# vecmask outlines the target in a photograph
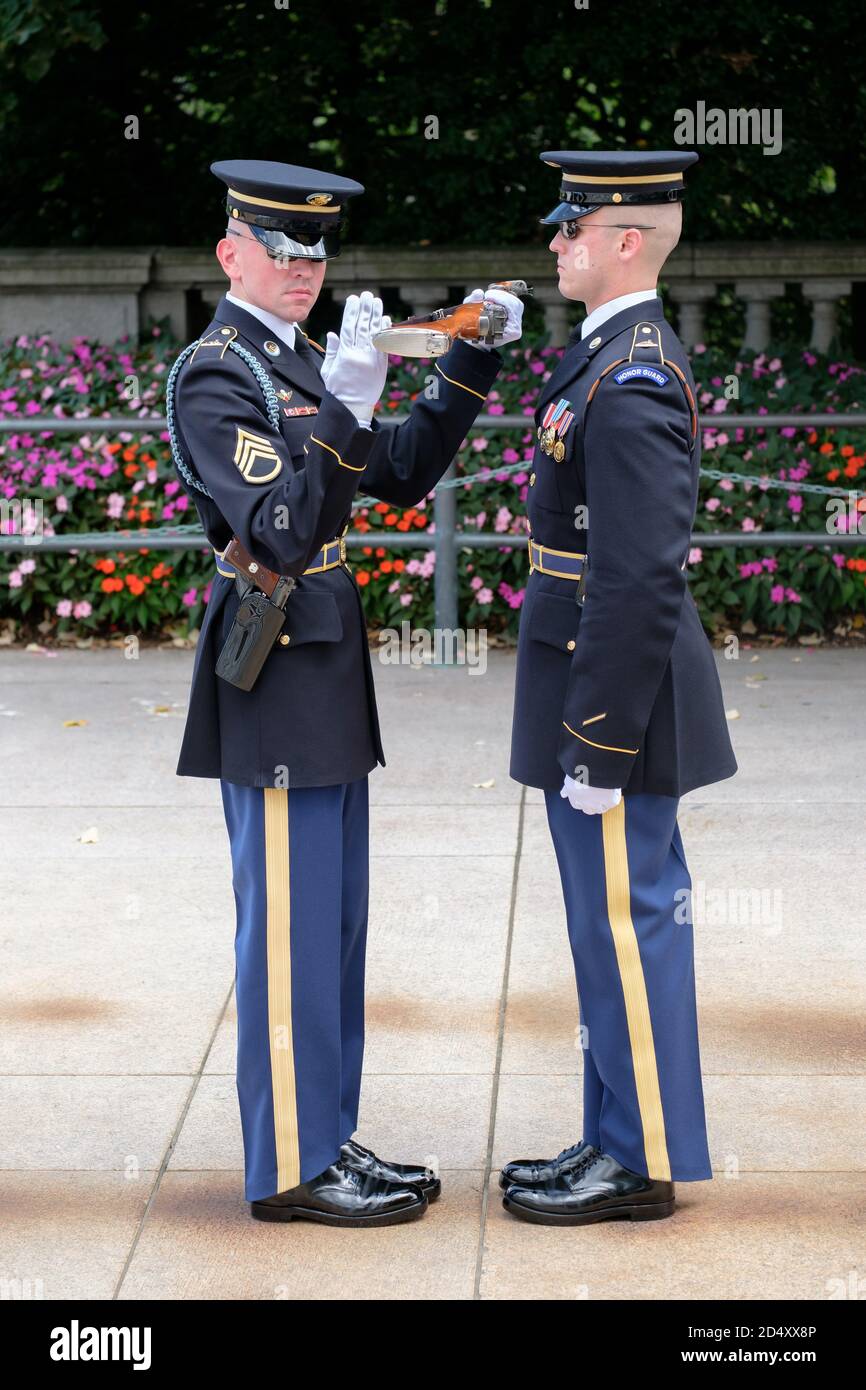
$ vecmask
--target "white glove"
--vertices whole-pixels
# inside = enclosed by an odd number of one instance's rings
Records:
[[[522,331],[523,301],[517,296],[503,290],[494,288],[486,291],[479,288],[474,290],[464,299],[463,304],[489,299],[507,308],[508,315],[504,331],[495,346],[498,347],[521,338]],[[467,339],[470,345],[489,352],[492,346],[475,339]]]
[[[382,330],[391,326],[391,317],[382,314],[382,300],[365,290],[360,296],[350,294],[346,301],[339,336],[330,331],[327,336],[326,353],[320,370],[325,387],[346,405],[360,423],[370,425],[375,405],[385,385],[388,361],[387,354],[375,347],[371,339]]]
[[[620,788],[611,789],[595,787],[577,781],[566,774],[560,796],[567,799],[572,807],[587,814],[603,813],[617,805],[621,799],[622,793]]]

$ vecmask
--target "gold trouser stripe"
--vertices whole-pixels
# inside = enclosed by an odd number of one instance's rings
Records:
[[[596,185],[623,184],[642,184],[647,183],[670,182],[681,179],[682,175],[678,172],[662,173],[640,176],[593,176],[585,174],[571,174],[563,171],[562,177],[564,181]]]
[[[487,396],[450,377],[442,371],[438,363],[435,363],[436,370],[440,372],[444,379],[475,395],[483,401],[486,401]]]
[[[264,788],[265,859],[266,863],[268,1018],[278,1193],[296,1186],[300,1183],[300,1163],[292,1021],[292,982],[291,978],[288,789]]]
[[[649,1005],[637,938],[632,919],[625,825],[626,803],[624,799],[601,816],[602,826],[608,915],[623,990],[634,1074],[649,1176],[655,1180],[670,1181],[670,1168]]]
[[[616,751],[631,754],[635,754],[640,750],[633,750],[631,749],[597,743],[585,737],[573,729],[563,720],[563,725],[572,735],[593,746],[609,751]]]
[[[261,198],[239,192],[229,187],[228,192],[229,196],[240,202],[248,203],[256,206],[272,208],[280,210],[288,210],[305,212],[317,216],[321,213],[332,214],[340,212],[341,205],[326,206],[322,205],[288,203]]]
[[[360,472],[365,471],[366,464],[359,467],[345,463],[341,456],[334,448],[311,433],[310,440],[325,449],[331,452],[337,458],[339,465],[351,470]]]

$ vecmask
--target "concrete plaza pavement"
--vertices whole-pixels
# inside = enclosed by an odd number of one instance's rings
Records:
[[[672,1220],[559,1229],[524,1224],[503,1212],[496,1176],[507,1158],[551,1154],[580,1137],[580,1051],[575,1042],[577,1003],[559,884],[540,791],[523,789],[507,777],[515,654],[491,650],[486,671],[375,665],[387,766],[371,774],[372,895],[368,960],[368,1032],[359,1139],[388,1158],[436,1162],[444,1194],[420,1222],[376,1231],[339,1231],[303,1222],[269,1226],[252,1220],[243,1198],[241,1134],[235,1087],[234,912],[228,845],[217,782],[174,775],[193,653],[144,647],[135,661],[116,650],[0,651],[4,902],[0,1110],[2,1204],[0,1282],[47,1299],[805,1299],[862,1297],[866,1270],[866,874],[866,652],[834,648],[743,649],[733,662],[716,652],[740,773],[682,798],[680,823],[694,886],[697,995],[713,1181],[680,1185]]]

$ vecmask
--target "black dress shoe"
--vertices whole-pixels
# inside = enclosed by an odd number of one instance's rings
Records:
[[[515,1216],[540,1224],[578,1225],[625,1217],[635,1220],[652,1220],[672,1215],[675,1207],[675,1186],[673,1182],[652,1179],[624,1168],[616,1159],[597,1150],[589,1150],[576,1169],[556,1176],[547,1183],[529,1187],[510,1185],[503,1198],[503,1206]]]
[[[554,1159],[516,1160],[504,1165],[500,1173],[499,1184],[502,1189],[506,1189],[509,1185],[531,1186],[541,1182],[548,1182],[560,1173],[573,1170],[587,1149],[591,1147],[584,1139],[574,1145],[561,1151]]]
[[[423,1166],[394,1163],[379,1159],[372,1151],[362,1146],[352,1139],[341,1146],[341,1162],[359,1171],[392,1183],[405,1184],[409,1183],[420,1188],[425,1194],[429,1202],[435,1201],[441,1193],[441,1183],[432,1170]]]
[[[427,1208],[427,1198],[419,1188],[402,1183],[394,1183],[360,1172],[338,1160],[316,1177],[284,1192],[251,1202],[251,1215],[257,1219],[269,1221],[285,1221],[301,1218],[336,1226],[354,1227],[391,1225],[421,1217]]]

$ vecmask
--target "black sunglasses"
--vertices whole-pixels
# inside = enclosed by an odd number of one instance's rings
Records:
[[[561,220],[559,227],[565,239],[570,240],[576,239],[581,228],[582,218]],[[655,229],[655,224],[639,224],[638,223],[619,224],[597,223],[588,224],[589,227],[610,227],[622,229]]]

